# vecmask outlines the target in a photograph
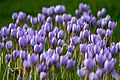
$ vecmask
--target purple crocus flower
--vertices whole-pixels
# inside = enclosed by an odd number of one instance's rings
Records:
[[[105,56],[101,54],[96,54],[96,60],[99,64],[103,65],[105,61]]]
[[[24,34],[23,30],[17,30],[17,35],[16,33],[17,39],[18,39],[24,35]]]
[[[63,50],[61,47],[57,47],[56,49],[56,53],[60,55],[62,54]]]
[[[1,52],[4,48],[4,42],[0,43],[0,50]]]
[[[32,16],[31,15],[27,15],[27,20],[29,23]]]
[[[64,13],[66,9],[64,5],[57,5],[55,8],[55,13],[60,14]]]
[[[50,40],[52,46],[54,47],[52,48],[55,48],[57,44],[57,39],[56,38],[52,38],[51,42]]]
[[[93,72],[92,71],[89,75],[89,80],[99,80],[97,75]]]
[[[7,50],[11,50],[13,46],[12,41],[7,41],[6,44],[6,48]]]
[[[18,13],[18,20],[21,22],[25,19],[26,15],[25,13],[21,11],[21,12]]]
[[[34,47],[37,43],[37,40],[34,38],[33,37],[30,41],[30,44],[33,49]]]
[[[89,10],[89,6],[86,4],[80,3],[79,6],[79,10],[81,10],[83,12],[87,12]]]
[[[80,16],[81,11],[77,9],[76,11],[75,9],[75,14],[76,16]]]
[[[105,34],[105,30],[101,28],[99,28],[98,27],[97,32],[99,35],[104,35]]]
[[[106,37],[108,38],[112,36],[113,32],[113,30],[107,29],[106,32]]]
[[[89,71],[90,71],[95,67],[96,63],[94,59],[89,58],[84,60],[84,65],[86,66]]]
[[[35,53],[39,53],[40,52],[40,48],[38,44],[37,43],[34,47],[34,51]]]
[[[40,56],[40,60],[41,62],[45,62],[46,60],[44,55],[42,53]]]
[[[71,59],[73,54],[72,52],[68,52],[67,54],[69,59]]]
[[[39,75],[41,71],[42,72],[43,67],[40,63],[36,68],[36,70],[38,73]]]
[[[71,14],[65,14],[65,12],[62,16],[63,20],[66,22],[70,21],[71,17]]]
[[[9,30],[5,25],[1,30],[2,36],[5,37],[9,34]]]
[[[67,30],[68,34],[71,34],[72,32],[72,24],[67,24]]]
[[[59,24],[61,24],[63,21],[63,19],[61,15],[57,15],[55,18],[55,21]]]
[[[83,79],[83,77],[84,79],[87,72],[86,67],[84,67],[80,69],[78,67],[77,71],[77,75],[81,78]]]
[[[13,57],[15,61],[19,56],[20,54],[18,50],[14,50],[13,53]]]
[[[58,33],[57,37],[59,38],[57,39],[63,39],[64,38],[64,34],[63,30],[60,30]]]
[[[17,19],[18,15],[15,11],[12,15],[12,18],[15,22]]]
[[[6,57],[6,62],[9,63],[11,61],[12,57],[12,55],[10,54],[6,54],[5,59]]]
[[[116,59],[112,58],[110,61],[108,60],[105,61],[104,66],[105,70],[109,72],[111,72],[113,70],[116,63]]]
[[[20,48],[25,48],[27,45],[27,41],[25,37],[20,37],[19,40],[19,45],[22,47]]]
[[[51,24],[47,22],[46,22],[44,26],[44,28],[47,33],[51,31],[52,29],[52,24]]]
[[[53,64],[53,58],[49,56],[47,56],[46,59],[46,64],[48,69],[50,69],[50,68]]]
[[[34,25],[37,23],[37,18],[35,17],[31,17],[30,20],[31,24]]]
[[[38,55],[36,54],[32,54],[30,57],[29,62],[31,67],[32,67],[37,63],[38,59]]]
[[[38,17],[38,21],[41,25],[45,23],[45,16],[44,15],[39,13],[37,19]]]
[[[87,49],[87,45],[85,44],[80,44],[80,50],[84,55],[86,53]]]
[[[67,65],[68,57],[66,54],[65,56],[61,56],[60,59],[60,63],[62,66],[66,66]]]
[[[73,52],[75,48],[75,46],[73,45],[69,45],[68,47],[68,51],[71,52]]]
[[[16,25],[12,23],[9,24],[9,29],[12,30],[10,29],[15,29],[16,27]]]
[[[24,60],[22,61],[27,60],[28,60],[28,55],[25,51],[21,50],[20,52],[20,56],[21,60]]]
[[[59,60],[59,54],[57,53],[53,53],[52,58],[54,63],[56,64]]]
[[[73,69],[75,65],[75,60],[71,59],[68,59],[67,63],[67,67],[66,65],[67,69]]]
[[[56,33],[52,31],[53,32],[49,32],[49,39],[52,40],[52,38],[56,37]]]
[[[100,52],[101,48],[99,45],[95,45],[94,48],[94,53],[96,54]]]
[[[112,55],[116,55],[118,51],[118,50],[117,46],[115,44],[111,44],[110,47],[110,51]]]
[[[41,72],[40,75],[41,80],[45,80],[46,79],[48,75],[47,72]]]
[[[60,39],[58,41],[58,46],[62,47],[64,43],[64,40]]]
[[[102,77],[103,73],[104,73],[104,69],[102,68],[98,68],[96,72],[96,74],[98,77],[98,78]]]
[[[117,23],[110,21],[108,23],[108,27],[111,29],[115,29],[117,25]]]
[[[70,39],[72,45],[76,45],[75,46],[79,44],[80,42],[80,37],[76,36],[74,36],[74,37]]]
[[[11,29],[11,36],[16,39],[17,39],[17,29]]]
[[[31,69],[31,67],[29,61],[26,61],[26,59],[23,63],[24,68],[26,71],[30,71]]]

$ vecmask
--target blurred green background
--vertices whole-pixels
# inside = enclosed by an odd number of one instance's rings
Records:
[[[11,16],[13,12],[16,12],[23,11],[34,16],[37,16],[38,13],[41,12],[42,7],[46,6],[47,7],[54,5],[54,6],[60,4],[62,4],[66,6],[66,9],[67,13],[71,13],[73,16],[76,8],[77,10],[80,2],[81,4],[81,2],[89,4],[93,14],[96,16],[97,11],[104,7],[107,9],[107,14],[111,15],[111,19],[115,21],[117,21],[118,25],[114,32],[113,39],[113,41],[117,42],[120,41],[120,19],[119,21],[120,17],[120,0],[0,0],[0,27],[4,26],[8,26],[11,21],[12,23],[12,19]]]

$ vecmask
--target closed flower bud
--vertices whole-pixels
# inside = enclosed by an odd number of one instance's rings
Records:
[[[77,74],[80,78],[84,79],[87,72],[86,67],[84,67],[80,69],[78,67],[77,72]]]
[[[63,30],[60,30],[58,33],[57,37],[59,38],[57,39],[63,39],[64,38],[64,34]]]
[[[30,71],[31,69],[31,67],[29,61],[26,61],[26,59],[23,63],[24,68],[26,71]]]
[[[40,52],[40,48],[38,44],[37,43],[34,47],[34,51],[35,53],[39,53]]]
[[[54,63],[57,63],[59,60],[59,54],[57,53],[53,53],[52,58]]]
[[[6,54],[5,59],[6,57],[6,62],[9,63],[11,61],[12,57],[12,55],[10,54]]]
[[[87,50],[87,45],[85,44],[80,44],[80,50],[84,55]]]
[[[42,72],[43,67],[40,63],[36,68],[36,70],[38,73],[39,75],[41,71]]]
[[[15,22],[17,19],[18,15],[15,11],[12,15],[12,18]]]
[[[56,38],[52,38],[51,43],[51,44],[53,47],[54,49],[56,47],[57,43],[57,39]]]
[[[41,80],[45,80],[46,79],[48,75],[47,72],[41,72],[40,76]]]
[[[44,28],[47,33],[51,31],[52,29],[52,25],[53,24],[49,23],[46,22],[44,26]]]
[[[116,63],[116,59],[112,58],[110,61],[108,60],[105,61],[104,66],[105,70],[109,72],[111,72],[113,70]]]
[[[75,60],[71,59],[68,59],[67,63],[67,67],[66,65],[67,69],[73,69],[75,65]]]
[[[32,67],[37,63],[38,59],[38,55],[36,54],[32,54],[29,60],[30,66]]]
[[[84,65],[86,66],[89,71],[90,71],[95,67],[96,63],[94,59],[89,58],[84,60]]]
[[[6,48],[7,50],[11,50],[13,46],[12,41],[7,41],[6,44]]]
[[[68,57],[69,56],[64,55],[66,56],[61,56],[60,59],[60,63],[62,66],[66,66],[67,65]]]
[[[56,49],[56,53],[60,55],[62,54],[63,49],[61,47],[57,47]]]
[[[73,52],[75,48],[75,46],[73,45],[69,45],[68,47],[68,51],[71,52]]]
[[[108,23],[108,27],[111,29],[115,29],[117,25],[117,23],[110,21]]]
[[[4,42],[0,43],[0,50],[1,52],[4,48]]]
[[[13,57],[15,61],[19,56],[20,54],[18,50],[14,50],[13,53]]]
[[[18,20],[21,22],[25,19],[26,15],[24,12],[19,12],[18,15]]]
[[[16,39],[17,39],[17,29],[11,29],[11,36]]]
[[[89,75],[89,80],[99,80],[97,75],[93,72],[92,71]]]
[[[108,29],[106,31],[106,37],[108,38],[112,36],[113,32],[112,30]]]
[[[28,55],[25,51],[21,50],[20,52],[20,56],[21,60],[24,60],[22,61],[27,60],[28,60]]]
[[[37,23],[37,18],[35,17],[31,17],[30,20],[31,24],[34,25]]]
[[[96,54],[96,60],[99,64],[103,65],[105,61],[105,56],[101,54]]]
[[[61,47],[63,46],[64,42],[64,40],[60,39],[58,41],[58,46]]]
[[[19,44],[21,47],[22,48],[26,48],[27,44],[27,41],[25,37],[20,37],[19,40]]]

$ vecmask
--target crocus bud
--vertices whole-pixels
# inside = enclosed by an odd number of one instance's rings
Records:
[[[25,37],[20,37],[19,40],[19,45],[22,47],[20,48],[25,48],[27,45],[27,41]]]
[[[62,47],[64,43],[64,40],[60,39],[58,41],[58,46]]]
[[[89,80],[99,80],[97,75],[93,72],[92,71],[89,75]]]
[[[25,51],[21,50],[20,52],[20,56],[21,60],[24,60],[22,61],[27,60],[28,60],[28,55]]]
[[[75,48],[75,46],[73,45],[69,45],[68,47],[68,51],[71,52],[73,52]]]
[[[110,61],[108,60],[105,61],[104,66],[105,70],[109,72],[111,72],[113,70],[116,63],[116,59],[112,58]]]
[[[99,64],[103,65],[105,61],[105,56],[101,54],[96,54],[96,60]]]
[[[0,50],[1,52],[4,48],[4,42],[0,43]]]
[[[19,56],[20,54],[18,50],[14,50],[13,53],[13,57],[15,61]]]
[[[10,54],[6,54],[5,58],[6,56],[6,62],[9,63],[11,61],[12,57],[12,55]]]
[[[25,19],[26,15],[24,12],[19,12],[18,15],[18,20],[21,22]]]
[[[59,54],[57,53],[53,53],[52,58],[54,63],[57,63],[59,60]]]
[[[84,55],[87,50],[87,48],[86,44],[80,44],[80,50]]]
[[[32,67],[37,63],[38,59],[38,55],[36,54],[32,54],[29,60],[30,66]]]
[[[41,71],[42,73],[42,68],[44,67],[40,64],[36,67],[36,71],[38,72],[39,75]]]
[[[66,56],[61,56],[60,59],[60,63],[62,66],[66,66],[67,65],[68,57],[69,56],[64,55]]]
[[[117,25],[117,23],[110,21],[108,23],[108,27],[111,29],[115,29]]]
[[[86,66],[89,71],[90,71],[94,68],[96,64],[94,60],[94,59],[89,58],[84,60],[84,65]]]
[[[56,53],[60,55],[62,54],[63,49],[61,47],[57,47],[56,49]]]
[[[31,67],[29,61],[26,61],[26,59],[23,63],[24,68],[26,71],[30,71],[31,69]]]
[[[86,67],[84,67],[80,69],[78,67],[77,72],[77,74],[80,78],[84,79],[87,72]]]
[[[17,39],[17,29],[11,29],[11,36],[16,39]]]
[[[60,30],[58,33],[57,37],[59,38],[57,39],[63,39],[64,38],[64,34],[63,30]]]
[[[106,37],[108,38],[112,36],[113,32],[112,30],[108,29],[106,31]]]
[[[41,80],[45,80],[46,79],[48,75],[47,72],[41,72],[40,76]]]
[[[12,18],[15,22],[17,19],[18,15],[15,11],[12,15]]]
[[[7,41],[6,44],[6,48],[7,50],[11,50],[13,46],[12,43],[12,41]]]
[[[37,22],[37,18],[35,17],[31,17],[30,21],[32,25],[35,25]]]
[[[67,69],[69,69],[69,70],[74,68],[75,64],[75,60],[71,59],[68,59],[67,63],[67,67],[66,65]]]
[[[39,53],[40,52],[40,48],[38,44],[37,43],[34,47],[34,51],[35,53]]]

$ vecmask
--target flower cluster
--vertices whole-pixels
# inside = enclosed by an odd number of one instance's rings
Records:
[[[8,28],[5,26],[0,29],[0,51],[1,62],[4,62],[4,58],[5,56],[7,67],[8,65],[7,69],[8,73],[10,73],[12,68],[14,74],[13,79],[22,80],[35,79],[33,80],[58,79],[66,80],[74,78],[84,80],[110,80],[110,78],[112,78],[119,79],[119,75],[118,72],[120,72],[119,60],[120,56],[120,42],[116,43],[112,41],[112,35],[117,25],[117,22],[112,21],[105,8],[103,8],[97,13],[97,17],[94,16],[91,11],[89,5],[81,3],[80,2],[79,9],[75,10],[75,17],[70,14],[65,13],[66,9],[64,5],[60,5],[48,7],[44,7],[42,8],[42,12],[37,15],[36,17],[31,15],[29,15],[21,11],[19,12],[15,12],[12,14],[12,18],[13,22],[9,24]],[[12,75],[12,74],[7,74],[7,79],[9,79],[9,75]],[[67,75],[70,78],[66,78]],[[18,72],[15,71],[18,70]]]

